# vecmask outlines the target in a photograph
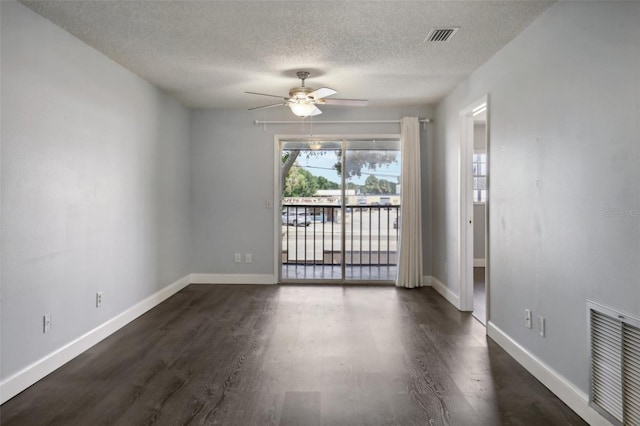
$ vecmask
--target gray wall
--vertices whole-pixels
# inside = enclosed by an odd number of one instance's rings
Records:
[[[433,274],[458,293],[458,277],[451,267],[456,261],[457,160],[459,111],[488,92],[490,96],[490,221],[491,321],[513,339],[586,393],[588,386],[586,299],[591,299],[640,317],[640,184],[640,24],[640,2],[558,2],[549,9],[528,28],[446,97],[437,108],[434,159]],[[523,325],[523,312],[526,307],[547,318],[547,337],[543,339]],[[449,261],[449,275],[444,273],[444,262]]]
[[[486,144],[486,122],[474,122],[474,131],[473,136],[474,140],[473,141],[474,149],[479,150],[486,150],[487,145]]]
[[[339,125],[316,125],[311,128],[308,121],[303,131],[301,124],[289,125],[268,125],[266,131],[262,125],[254,125],[253,120],[294,120],[291,114],[285,107],[259,111],[231,110],[208,110],[192,111],[191,118],[192,152],[193,238],[193,273],[242,274],[273,274],[273,234],[274,212],[265,208],[266,199],[273,200],[274,188],[274,135],[319,134],[400,134],[399,124]],[[399,119],[403,116],[431,117],[433,111],[428,108],[338,108],[324,107],[322,116],[315,120],[370,120]],[[431,128],[429,124],[426,130],[421,130],[422,156],[425,167],[422,171],[423,207],[427,213],[429,196],[428,161]],[[430,272],[429,239],[429,222],[425,214],[423,234],[425,243],[425,275]],[[233,252],[252,252],[253,264],[234,264]]]
[[[264,203],[273,196],[273,134],[308,134],[311,129],[298,126],[269,126],[267,130],[252,123],[254,119],[293,119],[286,110],[248,111],[188,111],[168,95],[144,81],[23,6],[13,2],[2,2],[0,8],[2,35],[2,103],[1,212],[2,218],[1,301],[2,381],[191,272],[212,273],[273,274],[273,210],[267,210]],[[423,107],[349,110],[327,108],[322,120],[398,119],[404,116],[432,117],[433,110]],[[313,133],[399,133],[399,125],[315,126]],[[421,133],[423,164],[428,164],[432,131],[430,126]],[[428,215],[424,215],[425,275],[430,273]],[[233,264],[233,252],[253,252],[253,264]],[[422,177],[424,211],[428,210],[429,176],[426,168]],[[42,317],[46,312],[52,314],[52,331],[42,334]],[[103,307],[95,308],[95,292],[104,292]]]
[[[1,321],[2,343],[0,378],[4,379],[66,344],[190,272],[189,112],[173,99],[20,4],[1,1],[2,95],[2,204],[2,314]],[[42,317],[46,312],[52,315],[52,329],[47,335],[42,333]],[[96,291],[104,292],[103,307],[95,308]]]
[[[486,212],[484,204],[474,204],[473,209],[473,255],[474,259],[485,259],[485,253],[486,235],[485,230]]]

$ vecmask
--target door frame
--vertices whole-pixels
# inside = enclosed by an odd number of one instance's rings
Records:
[[[486,109],[486,120],[487,182],[488,195],[485,205],[485,260],[486,323],[490,319],[489,298],[489,283],[490,247],[489,240],[490,236],[489,227],[489,200],[491,192],[489,186],[490,174],[489,170],[490,158],[490,146],[489,115],[490,111],[489,94],[486,94],[462,109],[459,114],[460,143],[458,160],[459,174],[458,203],[458,264],[460,303],[459,310],[464,311],[473,311],[474,280],[473,275],[473,175],[472,171],[474,132],[474,114],[484,105]]]
[[[400,141],[400,145],[402,148],[402,135],[399,133],[393,133],[379,134],[325,134],[315,135],[293,134],[275,134],[273,148],[273,163],[274,167],[273,172],[274,185],[273,198],[271,205],[273,209],[273,229],[274,245],[273,270],[274,284],[282,283],[282,270],[281,266],[282,256],[282,245],[280,205],[282,197],[282,190],[280,177],[281,163],[281,141],[286,140],[312,141],[335,140],[339,140],[343,141],[362,139],[396,139]],[[346,280],[344,277],[340,280],[326,280],[327,284],[333,282],[339,284],[357,284],[362,282],[357,280]],[[381,284],[386,285],[386,282],[365,282],[368,284]],[[342,186],[344,190],[345,179],[343,175]],[[342,202],[343,216],[344,214],[344,198]],[[343,265],[343,276],[344,274],[344,263]],[[345,255],[341,257],[345,260]],[[344,231],[341,235],[345,236]]]

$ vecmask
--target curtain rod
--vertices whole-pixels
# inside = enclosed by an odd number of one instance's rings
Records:
[[[315,124],[372,124],[395,123],[401,123],[401,120],[357,120],[335,121],[311,121],[307,122],[301,121],[266,121],[256,120],[253,122],[255,125],[280,124],[300,124],[304,123]],[[428,118],[418,120],[422,123],[430,123],[433,121]]]

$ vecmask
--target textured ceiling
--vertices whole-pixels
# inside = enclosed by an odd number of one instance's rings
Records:
[[[294,73],[299,70],[311,71],[307,86],[315,88],[324,86],[337,89],[339,98],[364,98],[370,100],[370,105],[423,105],[435,103],[464,78],[485,62],[544,11],[551,2],[537,1],[220,1],[25,1],[21,2],[86,43],[152,83],[172,93],[186,106],[204,108],[245,108],[271,103],[273,99],[243,93],[252,91],[286,96],[290,88],[299,85]],[[437,44],[423,42],[432,27],[459,27],[457,34],[448,42]]]

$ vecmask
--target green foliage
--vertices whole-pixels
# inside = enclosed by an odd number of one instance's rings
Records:
[[[345,169],[347,179],[354,176],[361,176],[363,170],[376,171],[380,166],[392,164],[397,160],[398,151],[374,150],[349,150],[347,156],[347,163]],[[332,151],[297,150],[286,150],[282,152],[282,177],[283,182],[287,175],[299,156],[303,154],[305,158],[311,158],[323,156]],[[339,176],[342,174],[342,151],[333,151],[335,153],[337,160],[333,167],[337,172]]]
[[[398,151],[386,151],[364,150],[354,150],[352,151],[348,151],[345,169],[345,175],[347,179],[354,176],[360,177],[363,170],[368,170],[375,171],[379,166],[391,164],[396,161],[397,157]],[[337,161],[333,166],[340,176],[342,172],[342,151],[336,151]]]
[[[347,182],[346,184],[347,188],[345,189],[350,190],[356,190],[361,189],[361,186],[356,184],[357,183],[351,182]]]
[[[283,194],[286,197],[310,197],[314,195],[318,188],[316,181],[311,173],[299,167],[293,166],[285,178],[285,184]]]
[[[337,183],[329,180],[322,176],[314,176],[316,179],[319,191],[320,190],[336,190],[340,188],[340,185]]]
[[[281,173],[283,196],[288,197],[309,197],[314,196],[317,190],[330,189],[339,189],[340,185],[321,176],[314,176],[308,171],[300,167],[297,160],[301,154],[306,158],[321,156],[329,153],[331,151],[292,150],[282,151],[282,168]],[[347,179],[354,176],[361,176],[363,170],[375,171],[380,166],[396,162],[398,151],[353,150],[348,152],[345,171]],[[384,179],[378,179],[372,175],[366,179],[365,185],[358,185],[354,183],[347,183],[347,189],[359,190],[364,194],[378,195],[389,194],[395,194],[396,183],[391,182]],[[340,176],[342,172],[342,151],[335,151],[337,161],[333,167]]]
[[[284,197],[309,197],[314,196],[317,191],[323,189],[339,189],[340,185],[321,176],[314,176],[308,171],[298,166],[293,165],[285,179],[285,184],[283,193]]]
[[[364,186],[362,186],[361,190],[363,194],[374,195],[395,194],[396,184],[384,179],[377,179],[375,176],[371,175],[366,178]]]

